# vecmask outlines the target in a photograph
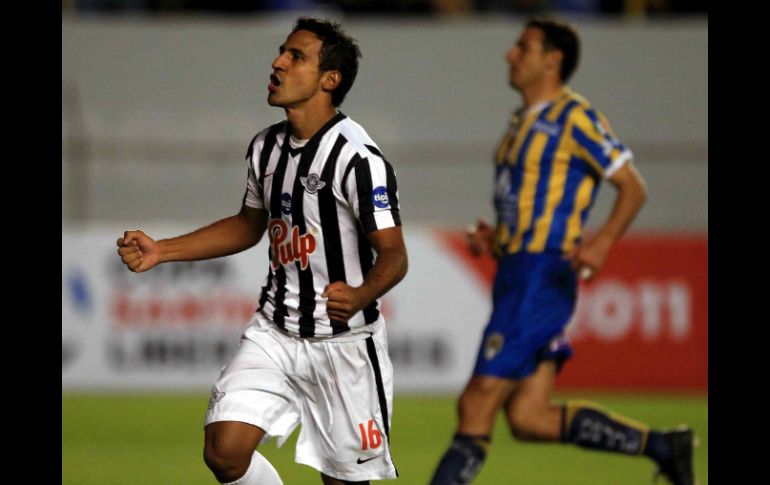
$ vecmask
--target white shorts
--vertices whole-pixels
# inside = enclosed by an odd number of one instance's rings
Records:
[[[392,460],[389,443],[389,434],[392,412],[392,365],[389,358],[385,326],[382,320],[370,326],[370,331],[324,340],[314,339],[310,341],[285,334],[257,312],[242,336],[238,352],[222,370],[214,388],[204,424],[220,421],[237,421],[252,424],[266,431],[264,443],[274,436],[280,448],[298,424],[302,424],[296,447],[295,461],[310,466],[331,477],[348,481],[396,479],[397,472]]]

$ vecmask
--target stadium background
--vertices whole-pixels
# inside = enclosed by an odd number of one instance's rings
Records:
[[[244,188],[244,150],[255,131],[282,118],[282,111],[266,106],[265,91],[271,61],[295,17],[302,13],[341,19],[364,53],[358,79],[341,109],[365,126],[397,170],[411,268],[406,280],[385,298],[396,387],[393,439],[402,484],[425,483],[452,433],[455,395],[464,385],[489,308],[490,262],[470,259],[461,246],[460,230],[480,215],[492,219],[490,155],[518,96],[508,87],[504,55],[526,19],[523,11],[357,15],[325,1],[304,10],[230,12],[156,10],[88,8],[88,1],[74,7],[63,4],[62,27],[62,483],[213,483],[200,458],[202,417],[210,387],[254,307],[256,293],[266,269],[265,244],[235,257],[202,263],[169,265],[139,277],[122,269],[114,253],[114,240],[127,228],[141,227],[159,238],[186,232],[237,210]],[[630,1],[624,14],[561,12],[580,28],[583,44],[582,64],[571,84],[607,115],[615,131],[632,149],[650,190],[649,202],[597,281],[582,287],[579,310],[570,328],[577,355],[556,383],[561,396],[587,395],[658,427],[689,421],[701,437],[696,464],[702,483],[708,483],[708,29],[705,15],[635,14]],[[583,450],[516,443],[500,423],[491,457],[477,483],[649,483],[652,466],[646,461],[586,454]],[[293,463],[293,440],[282,448],[264,447],[288,484],[316,482],[314,471]],[[604,187],[589,229],[609,213],[612,190]]]

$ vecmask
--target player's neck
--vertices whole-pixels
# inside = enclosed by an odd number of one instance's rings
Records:
[[[292,127],[292,135],[299,139],[309,139],[316,133],[332,118],[338,113],[335,106],[329,104],[322,107],[310,106],[312,107],[305,106],[301,108],[285,108],[286,116]]]
[[[521,94],[526,107],[530,107],[540,103],[553,101],[559,98],[564,88],[563,84],[559,83],[544,83],[532,87],[526,90],[522,90]]]

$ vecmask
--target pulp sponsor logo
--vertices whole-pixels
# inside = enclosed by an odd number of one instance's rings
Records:
[[[382,186],[379,186],[372,190],[372,201],[375,206],[382,209],[385,209],[389,207],[389,199],[386,187]]]
[[[302,270],[306,269],[309,263],[309,256],[315,251],[317,244],[314,235],[310,233],[300,235],[298,226],[293,226],[289,229],[288,224],[284,221],[280,219],[272,219],[269,224],[268,229],[271,244],[272,254],[271,267],[276,271],[280,265],[286,265],[294,261],[298,261]]]

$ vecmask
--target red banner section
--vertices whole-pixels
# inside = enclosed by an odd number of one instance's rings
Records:
[[[605,266],[592,282],[581,285],[576,312],[567,329],[575,351],[574,355],[557,379],[558,389],[573,388],[684,391],[704,391],[708,389],[708,235],[698,234],[635,234],[625,236],[614,248]],[[491,287],[496,263],[490,258],[475,258],[468,252],[463,233],[450,232],[441,235],[447,246],[485,285]]]

